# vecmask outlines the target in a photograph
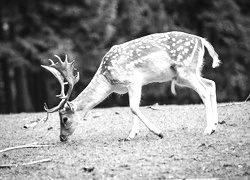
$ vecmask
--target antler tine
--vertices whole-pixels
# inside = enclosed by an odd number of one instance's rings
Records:
[[[68,101],[64,99],[62,100],[61,100],[59,104],[57,106],[50,109],[47,108],[47,106],[44,106],[45,111],[49,113],[50,113],[54,112],[63,108],[65,103]]]
[[[68,62],[67,57],[67,54],[65,54],[65,62],[69,63]]]
[[[58,55],[53,55],[60,61],[58,62],[63,63],[61,59]]]
[[[49,59],[49,61],[51,62],[51,66],[52,65],[56,64],[52,61],[54,60]]]

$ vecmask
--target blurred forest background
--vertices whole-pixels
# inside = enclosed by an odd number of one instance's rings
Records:
[[[211,58],[207,55],[203,72],[203,76],[214,80],[217,85],[217,98],[219,102],[232,101],[244,101],[250,92],[250,1],[244,0],[73,0],[0,0],[0,113],[43,111],[44,101],[50,107],[55,106],[60,100],[54,96],[60,92],[58,82],[50,73],[41,68],[41,64],[49,64],[48,58],[54,59],[53,54],[63,57],[67,54],[70,60],[75,59],[77,68],[80,73],[80,81],[76,86],[71,98],[75,97],[87,86],[98,67],[104,55],[112,45],[119,44],[148,34],[176,30],[195,34],[207,38],[215,48],[222,62],[221,66],[215,70],[211,68]],[[148,85],[144,88],[141,105],[147,105],[156,103],[163,104],[179,104],[202,103],[195,91],[184,88],[177,88],[177,97],[171,95],[169,83]],[[120,96],[114,94],[99,105],[99,107],[121,106],[128,105],[127,95]]]

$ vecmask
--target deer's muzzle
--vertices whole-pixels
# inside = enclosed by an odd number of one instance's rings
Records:
[[[60,135],[60,141],[62,142],[64,142],[68,141],[68,136],[62,135]]]

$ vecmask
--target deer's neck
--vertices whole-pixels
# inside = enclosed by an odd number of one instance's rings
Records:
[[[111,86],[109,82],[107,80],[100,72],[100,70],[99,69],[91,81],[85,89],[72,101],[77,107],[76,111],[83,111],[84,115],[91,109],[93,108],[100,103],[112,92],[111,90]]]

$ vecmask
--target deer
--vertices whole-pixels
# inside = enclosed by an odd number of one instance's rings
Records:
[[[213,47],[205,38],[184,32],[173,31],[162,33],[157,33],[145,36],[117,45],[112,46],[102,59],[100,65],[91,81],[84,90],[71,101],[69,99],[75,84],[79,81],[79,72],[75,72],[74,61],[69,62],[66,54],[64,62],[58,55],[54,56],[59,60],[56,63],[50,59],[51,65],[40,65],[44,68],[52,73],[60,83],[61,91],[57,97],[61,99],[60,103],[56,106],[50,109],[44,107],[48,114],[59,110],[60,124],[60,141],[64,142],[68,140],[75,130],[82,116],[85,117],[88,112],[113,93],[123,94],[128,93],[129,101],[129,106],[132,113],[132,128],[128,135],[124,140],[127,141],[134,139],[139,132],[139,120],[143,122],[149,130],[160,138],[163,138],[163,133],[146,117],[142,113],[139,108],[141,99],[142,87],[147,84],[157,82],[172,82],[171,87],[172,92],[175,93],[175,85],[190,88],[197,92],[201,99],[205,107],[207,125],[203,133],[209,135],[215,132],[218,124],[218,118],[216,92],[216,86],[214,81],[202,77],[201,73],[204,62],[205,47],[212,58],[212,68],[220,66],[220,61]],[[65,86],[69,86],[65,95]]]

